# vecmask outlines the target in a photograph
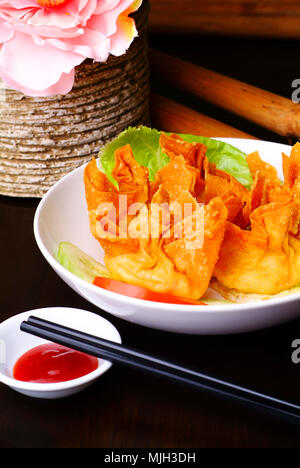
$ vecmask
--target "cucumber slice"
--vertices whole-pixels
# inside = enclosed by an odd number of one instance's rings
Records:
[[[76,246],[71,243],[67,242],[61,242],[59,245],[58,250],[55,257],[61,265],[69,271],[85,281],[92,283],[95,277],[108,277],[109,275],[108,271],[105,266],[95,260],[80,249]]]

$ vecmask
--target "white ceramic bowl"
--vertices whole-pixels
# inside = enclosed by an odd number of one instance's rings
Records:
[[[69,308],[56,308],[58,307],[34,310],[22,313],[12,317],[0,324],[0,381],[18,392],[26,395],[32,397],[44,399],[54,399],[63,398],[79,392],[90,386],[93,382],[110,369],[113,363],[99,359],[99,365],[96,370],[86,375],[76,379],[65,382],[48,384],[40,383],[32,383],[20,381],[13,378],[13,367],[19,357],[32,348],[48,341],[21,331],[20,326],[21,322],[25,320],[31,315],[51,321],[113,341],[121,343],[121,338],[116,328],[108,321],[96,314],[82,310]]]
[[[37,210],[34,222],[34,232],[37,243],[42,253],[51,266],[64,281],[79,294],[93,304],[118,317],[140,325],[167,331],[189,334],[228,334],[252,331],[277,325],[300,316],[300,294],[255,303],[238,305],[196,306],[189,306],[161,304],[127,297],[101,289],[80,279],[66,270],[55,260],[54,255],[60,242],[71,242],[99,261],[103,261],[103,252],[98,243],[92,236],[89,229],[89,223],[84,190],[83,175],[84,167],[80,167],[59,181],[46,195],[41,202]],[[289,155],[292,147],[273,143],[253,140],[231,139],[222,139],[248,154],[259,149],[262,158],[276,167],[282,178],[281,161],[282,150]]]

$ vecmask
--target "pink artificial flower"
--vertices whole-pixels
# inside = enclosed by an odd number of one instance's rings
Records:
[[[105,62],[111,54],[118,56],[124,54],[137,34],[134,20],[127,16],[140,7],[142,0],[0,0],[0,76],[7,85],[30,96],[45,96],[68,93],[73,88],[75,73],[75,68],[87,58],[100,62]]]

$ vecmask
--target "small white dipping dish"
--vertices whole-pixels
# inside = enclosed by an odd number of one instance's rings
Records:
[[[57,399],[66,397],[84,390],[103,374],[110,369],[113,363],[99,359],[99,365],[96,370],[86,375],[76,379],[64,382],[46,384],[25,382],[14,379],[13,374],[13,369],[16,362],[23,354],[33,348],[47,342],[48,341],[20,331],[20,323],[32,315],[38,317],[109,340],[114,342],[121,343],[121,338],[119,333],[115,327],[107,320],[93,313],[83,310],[67,308],[54,307],[56,308],[46,308],[29,311],[19,314],[8,319],[0,324],[0,382],[10,387],[18,392],[34,398],[47,399]]]

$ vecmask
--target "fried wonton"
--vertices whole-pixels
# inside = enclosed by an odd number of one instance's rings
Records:
[[[90,218],[91,231],[105,251],[105,263],[111,278],[144,287],[154,291],[199,300],[206,292],[216,264],[225,233],[228,211],[221,197],[215,197],[205,205],[197,203],[197,196],[201,189],[201,171],[205,156],[203,145],[196,145],[185,143],[178,137],[165,135],[161,139],[164,151],[170,158],[170,162],[157,173],[155,182],[150,184],[147,170],[136,162],[129,146],[121,147],[115,154],[115,166],[112,174],[118,185],[118,190],[98,168],[94,159],[85,169],[85,180],[86,194]],[[113,219],[109,213],[103,214],[102,203],[111,202],[111,211],[118,212]],[[126,194],[128,198],[125,208],[120,211],[121,198]],[[126,232],[123,223],[125,216],[127,221]],[[103,221],[109,225],[109,229],[104,229]]]
[[[160,137],[160,144],[162,151],[168,155],[171,160],[178,156],[183,156],[188,165],[200,168],[202,165],[202,160],[204,159],[207,149],[206,145],[199,143],[190,143],[183,140],[179,135],[173,134],[169,136],[163,132]]]
[[[232,222],[237,222],[242,215],[243,207],[245,206],[248,195],[247,189],[243,186],[232,176],[222,171],[217,169],[215,165],[211,163],[205,158],[203,161],[203,166],[205,177],[205,196],[204,200],[206,204],[215,197],[221,197],[228,211],[228,220]]]
[[[249,219],[249,228],[243,229],[238,225],[229,222],[214,275],[222,286],[243,293],[273,295],[294,287],[300,283],[300,242],[298,238],[300,214],[300,202],[297,185],[300,172],[300,159],[296,148],[289,159],[283,155],[284,183],[280,181],[274,168],[262,161],[257,153],[248,156],[248,163],[254,179],[244,211],[244,221]]]
[[[105,263],[111,278],[121,281],[145,287],[156,292],[162,292],[191,299],[201,299],[210,285],[228,297],[241,301],[272,297],[300,284],[300,143],[294,147],[290,157],[282,155],[284,182],[280,180],[274,167],[264,162],[256,152],[246,157],[253,181],[250,191],[241,185],[234,177],[219,169],[206,158],[206,146],[196,143],[187,143],[181,137],[162,133],[160,139],[161,150],[170,158],[169,163],[158,171],[155,181],[149,181],[148,170],[137,163],[129,144],[115,151],[115,165],[112,173],[116,186],[98,169],[96,159],[86,166],[84,180],[92,234],[98,240],[105,252]]]
[[[114,256],[106,254],[105,263],[107,268],[114,279],[142,286],[157,292],[163,292],[173,295],[195,299],[200,299],[205,293],[208,287],[218,258],[224,235],[226,225],[227,211],[222,201],[218,199],[205,206],[197,207],[190,215],[175,224],[165,225],[163,229],[154,230],[153,234],[158,233],[158,237],[152,235],[152,230],[148,239],[140,239],[140,249],[135,253]],[[150,207],[150,220],[152,218],[155,202]],[[177,239],[176,235],[180,230],[181,236]],[[200,228],[197,232],[197,217]]]
[[[180,136],[173,134],[169,136],[164,133],[162,133],[160,137],[160,145],[163,152],[169,156],[171,162],[179,157],[185,160],[187,170],[194,173],[194,178],[193,195],[202,202],[203,200],[203,194],[205,185],[203,169],[203,162],[206,156],[207,147],[203,144],[199,143],[193,143],[185,142]],[[180,173],[180,168],[178,168],[175,178],[178,185],[181,183],[181,177],[177,177]]]
[[[84,174],[85,191],[90,222],[90,227],[92,235],[99,241],[103,249],[109,254],[117,254],[138,251],[139,245],[136,240],[127,237],[127,227],[128,219],[133,218],[128,213],[129,207],[137,203],[147,203],[149,188],[148,173],[146,169],[139,166],[135,160],[130,147],[127,146],[117,151],[115,155],[116,163],[114,170],[114,174],[119,185],[119,190],[110,182],[106,175],[99,170],[94,158],[86,167]]]

